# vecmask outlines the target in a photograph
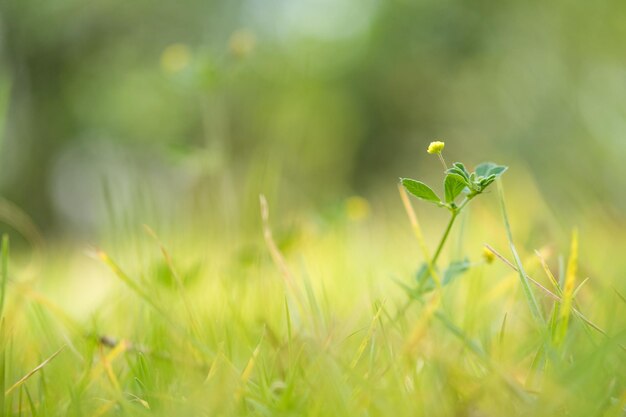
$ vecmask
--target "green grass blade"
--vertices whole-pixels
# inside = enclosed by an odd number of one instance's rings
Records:
[[[6,346],[8,341],[5,332],[6,334],[4,319],[0,319],[0,415],[5,415],[5,398],[6,376]]]
[[[9,237],[5,233],[2,237],[2,241],[0,258],[0,317],[2,317],[4,310],[4,306],[6,295],[6,291],[8,279],[8,270],[9,248]]]
[[[501,348],[504,344],[504,340],[506,329],[506,325],[507,323],[508,311],[504,316],[500,329],[498,339],[499,344]]]
[[[28,386],[24,385],[24,391],[25,391],[29,406],[30,412],[33,417],[37,417],[39,414],[36,407],[29,390],[28,391]]]
[[[5,324],[3,315],[8,277],[9,240],[8,235],[4,234],[2,237],[2,241],[0,253],[0,414],[5,415],[5,411],[6,363],[6,346],[8,341],[6,335]]]
[[[207,348],[206,344],[200,342],[194,335],[190,333],[171,317],[167,314],[166,310],[162,308],[160,303],[158,302],[121,269],[119,265],[115,262],[103,251],[98,251],[97,256],[104,264],[110,268],[114,275],[130,288],[131,290],[159,314],[171,328],[191,342],[192,345],[204,354],[214,358],[214,352]]]
[[[600,333],[605,336],[609,337],[607,333],[600,327],[589,319],[576,307],[572,307],[572,313],[587,325]],[[557,302],[562,302],[562,298],[560,296],[553,293],[548,289],[532,278],[526,274],[526,279],[531,283],[536,286]],[[506,258],[491,246],[486,244],[485,247],[489,249],[499,259],[515,271],[518,271],[518,268]],[[622,349],[626,351],[626,348],[622,347]]]
[[[502,381],[512,394],[525,401],[529,399],[526,393],[515,380],[511,378],[505,373],[492,361],[490,357],[479,344],[472,340],[466,333],[447,318],[445,314],[440,311],[436,311],[434,315],[444,327],[446,327],[449,332],[460,340],[466,348],[470,351],[489,369],[495,373]]]
[[[377,322],[383,310],[384,301],[378,308],[374,315],[372,319],[366,335],[363,339],[351,363],[350,364],[350,368],[354,369],[357,365],[362,356],[373,337]]]
[[[507,212],[506,207],[503,188],[501,180],[498,180],[498,189],[501,208],[509,244],[518,272],[524,293],[532,315],[535,320],[539,325],[543,326],[545,322],[536,298],[531,288],[520,258],[513,241],[513,237]]]

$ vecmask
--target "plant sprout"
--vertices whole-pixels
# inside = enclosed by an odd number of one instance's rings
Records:
[[[442,154],[445,144],[441,141],[430,142],[427,152],[438,156],[445,170],[445,174],[443,182],[444,196],[442,200],[431,187],[420,181],[408,178],[400,178],[401,183],[408,192],[419,199],[429,202],[446,209],[450,212],[450,219],[431,260],[431,265],[424,265],[418,273],[419,290],[432,289],[432,284],[425,287],[427,278],[431,275],[431,267],[435,266],[448,238],[453,225],[458,216],[471,200],[481,194],[499,177],[506,171],[508,167],[490,162],[480,163],[472,173],[460,162],[456,162],[448,169]],[[442,284],[449,283],[453,278],[468,269],[469,265],[468,261],[451,263],[443,278]]]

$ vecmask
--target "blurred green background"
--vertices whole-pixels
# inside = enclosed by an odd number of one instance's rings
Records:
[[[509,193],[521,193],[516,184],[535,184],[565,230],[593,216],[623,227],[626,213],[626,138],[626,2],[517,1],[293,0],[132,1],[4,0],[0,3],[0,195],[28,214],[45,236],[94,237],[113,220],[136,215],[149,224],[167,218],[174,225],[204,216],[258,234],[258,195],[265,192],[282,213],[307,209],[325,211],[351,195],[363,195],[374,205],[393,194],[398,176],[427,177],[439,166],[423,152],[432,139],[446,140],[449,163],[457,159],[473,165],[489,158],[511,166]]]

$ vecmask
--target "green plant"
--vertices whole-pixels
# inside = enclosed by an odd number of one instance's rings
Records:
[[[419,199],[429,202],[446,209],[450,212],[450,218],[432,258],[428,259],[418,272],[417,276],[418,286],[417,293],[433,289],[438,280],[434,275],[437,263],[455,221],[464,208],[476,197],[481,194],[498,178],[506,171],[508,167],[490,162],[481,163],[475,168],[474,172],[470,172],[462,162],[456,162],[448,169],[442,154],[445,145],[444,142],[437,141],[431,143],[427,152],[438,156],[445,170],[443,183],[444,199],[441,199],[431,187],[420,181],[408,178],[400,178],[401,183],[408,192]],[[464,260],[451,263],[443,275],[440,285],[445,285],[469,268],[469,261]],[[430,276],[435,281],[427,281]]]

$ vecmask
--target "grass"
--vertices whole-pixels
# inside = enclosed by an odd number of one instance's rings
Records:
[[[283,237],[289,223],[262,196],[258,227],[252,235],[220,233],[208,239],[198,227],[195,233],[157,233],[160,229],[136,226],[116,241],[103,239],[103,248],[85,254],[72,247],[49,248],[39,276],[31,277],[19,254],[9,256],[9,239],[3,240],[1,262],[2,338],[0,348],[0,408],[5,416],[343,416],[625,416],[626,398],[626,290],[619,277],[603,276],[604,265],[585,259],[585,252],[599,254],[583,233],[562,250],[533,247],[535,211],[520,207],[529,190],[512,190],[502,221],[496,193],[487,194],[445,222],[437,208],[414,206],[407,198],[384,197],[367,219],[352,219],[349,211],[323,222],[315,214],[301,215],[297,237],[287,244]],[[416,288],[415,274],[421,262],[435,282],[429,292],[427,283]],[[467,259],[463,272],[453,279],[443,266]],[[617,253],[626,247],[621,240],[609,249]],[[539,221],[555,221],[546,210]],[[484,244],[494,256],[483,258]],[[444,239],[430,238],[442,230]]]

